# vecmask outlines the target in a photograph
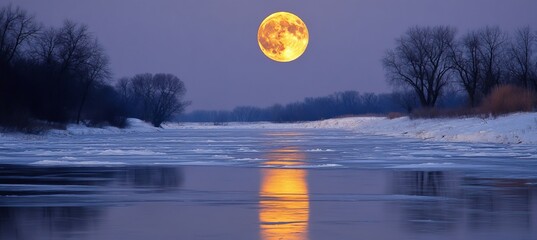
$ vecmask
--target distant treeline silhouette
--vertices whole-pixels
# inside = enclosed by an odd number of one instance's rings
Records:
[[[419,106],[419,101],[412,93],[404,92],[399,92],[379,94],[371,93],[361,93],[354,91],[346,91],[332,94],[328,96],[312,98],[306,98],[302,101],[283,105],[277,104],[269,107],[263,108],[248,106],[238,107],[230,111],[206,111],[200,110],[179,116],[177,120],[183,122],[210,122],[214,123],[233,122],[254,122],[258,121],[281,122],[311,121],[346,116],[372,114],[380,114],[384,115],[393,112],[411,112],[414,108]],[[464,105],[464,96],[456,93],[451,93],[445,97],[440,101],[439,106],[445,108],[451,108]]]
[[[185,92],[185,86],[178,77],[168,74],[143,74],[124,79],[116,86],[112,86],[112,77],[108,58],[102,46],[85,25],[66,20],[60,28],[44,27],[25,11],[17,7],[9,5],[0,8],[0,128],[31,132],[37,132],[53,126],[61,127],[68,123],[85,123],[89,125],[101,125],[108,124],[120,127],[125,126],[127,117],[137,117],[158,126],[174,114],[182,111],[186,103],[181,100]]]

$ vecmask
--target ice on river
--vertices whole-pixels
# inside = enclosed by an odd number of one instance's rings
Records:
[[[167,129],[156,131],[102,132],[79,134],[51,134],[29,138],[17,136],[2,137],[0,144],[0,162],[4,164],[93,166],[136,165],[199,165],[292,168],[359,168],[408,169],[449,169],[489,175],[510,177],[514,175],[533,176],[537,170],[537,150],[532,145],[520,144],[476,143],[426,141],[419,139],[364,134],[341,129],[292,127],[284,125],[281,129],[275,128],[254,128],[250,125],[246,127],[220,128],[204,127]],[[271,160],[283,154],[290,154],[290,161],[286,162]]]

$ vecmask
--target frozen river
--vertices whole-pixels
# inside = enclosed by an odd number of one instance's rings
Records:
[[[307,129],[224,129],[167,129],[160,132],[31,137],[3,137],[0,142],[0,239],[301,239],[537,239],[537,148],[532,145],[515,145],[429,142],[420,140],[358,135],[350,131]]]

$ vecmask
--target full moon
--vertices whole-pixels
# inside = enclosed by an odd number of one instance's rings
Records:
[[[304,22],[297,16],[288,12],[276,12],[265,18],[261,24],[258,31],[258,41],[261,51],[269,58],[275,61],[282,62],[289,62],[294,60],[301,56],[306,50],[309,40],[309,35],[308,30]]]

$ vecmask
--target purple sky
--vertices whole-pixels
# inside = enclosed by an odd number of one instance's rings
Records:
[[[162,72],[175,74],[185,82],[188,90],[187,99],[194,102],[187,110],[204,109],[230,109],[239,105],[269,106],[275,103],[286,103],[307,97],[328,95],[336,91],[355,90],[362,92],[387,92],[391,90],[386,84],[380,60],[387,49],[393,47],[394,39],[402,34],[409,26],[447,24],[457,27],[460,33],[487,25],[500,25],[505,31],[528,25],[537,30],[537,0],[206,0],[7,0],[37,15],[38,20],[48,25],[59,26],[65,18],[87,24],[106,49],[110,57],[115,78],[147,72],[153,73]],[[290,11],[302,18],[310,31],[310,42],[307,50],[298,60],[288,63],[273,62],[263,55],[259,49],[256,37],[259,24],[266,16],[277,11]]]

